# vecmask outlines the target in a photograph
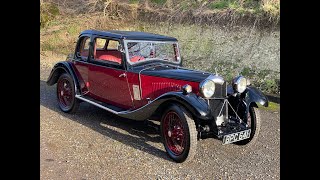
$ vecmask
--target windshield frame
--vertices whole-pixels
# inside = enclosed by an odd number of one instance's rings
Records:
[[[161,59],[156,60],[157,61],[166,62],[168,63],[179,64],[181,63],[181,58],[179,45],[178,41],[165,41],[149,40],[128,40],[124,39],[123,41],[124,45],[124,49],[126,54],[126,60],[130,65],[134,65],[139,64],[145,62],[150,62],[155,61],[155,60],[154,59],[150,60],[146,60],[138,62],[131,62],[130,60],[128,48],[127,43],[130,42],[145,42],[162,43],[169,43],[176,44],[177,46],[178,54],[179,56],[177,57],[178,61],[171,61],[159,60]]]

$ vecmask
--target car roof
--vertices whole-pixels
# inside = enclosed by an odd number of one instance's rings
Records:
[[[148,40],[167,41],[177,41],[177,39],[173,37],[166,36],[157,34],[143,32],[133,31],[123,31],[113,30],[107,31],[89,30],[85,30],[81,32],[80,35],[85,34],[91,34],[103,36],[120,39],[139,40]]]

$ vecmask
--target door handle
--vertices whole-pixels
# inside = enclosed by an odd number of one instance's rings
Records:
[[[120,77],[126,77],[126,73],[123,73],[118,76]]]

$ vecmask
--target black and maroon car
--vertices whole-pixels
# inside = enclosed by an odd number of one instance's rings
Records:
[[[189,161],[195,156],[198,139],[205,137],[212,137],[222,140],[223,144],[233,143],[243,145],[251,143],[257,139],[260,128],[260,118],[257,103],[268,107],[268,100],[262,92],[250,85],[250,81],[242,76],[235,77],[229,86],[226,81],[217,74],[193,70],[182,67],[179,45],[176,38],[143,32],[123,31],[107,31],[85,30],[80,35],[73,55],[55,65],[46,84],[51,85],[57,84],[57,95],[59,106],[63,112],[72,113],[76,111],[80,102],[87,102],[122,117],[141,121],[150,119],[160,121],[160,129],[164,146],[169,156],[176,162]]]

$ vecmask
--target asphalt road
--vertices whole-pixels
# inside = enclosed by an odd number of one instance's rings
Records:
[[[40,179],[47,179],[141,179],[280,179],[280,112],[261,111],[262,121],[262,126],[259,139],[254,146],[245,148],[235,145],[223,145],[220,141],[213,139],[206,139],[198,142],[197,153],[192,162],[180,164],[173,162],[166,154],[156,127],[145,123],[122,119],[87,103],[82,103],[77,113],[72,115],[61,112],[58,107],[55,92],[55,86],[48,87],[45,82],[50,72],[50,68],[41,67],[40,82]]]

